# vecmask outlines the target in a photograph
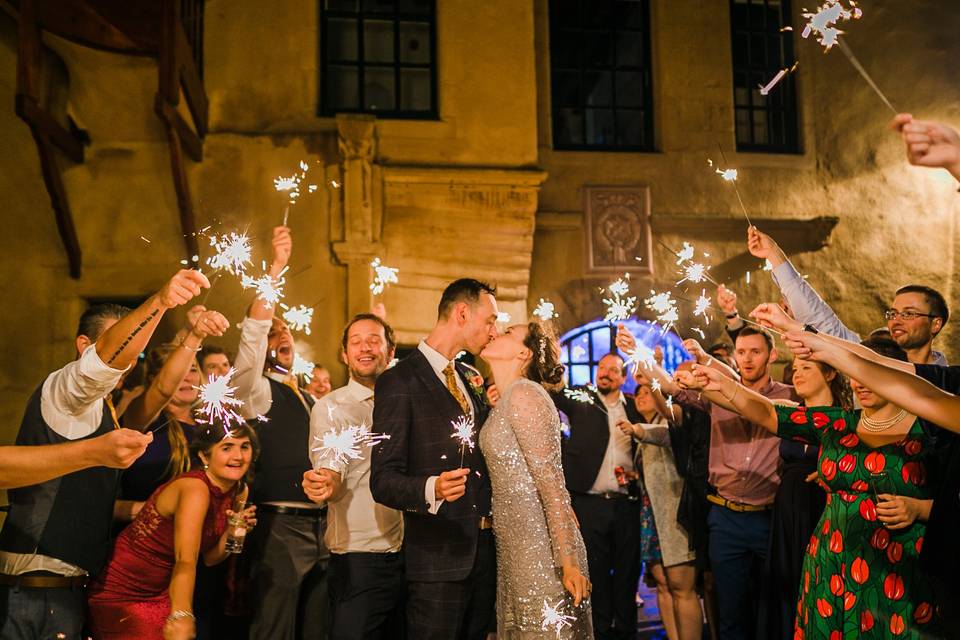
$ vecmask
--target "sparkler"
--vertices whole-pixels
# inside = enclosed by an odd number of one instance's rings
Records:
[[[280,302],[280,307],[286,310],[282,315],[284,320],[292,331],[302,331],[307,335],[311,334],[310,326],[312,322],[314,311],[313,307],[308,307],[304,305],[300,305],[292,308]]]
[[[693,316],[702,316],[705,322],[709,324],[711,320],[709,313],[711,306],[711,299],[705,295],[705,289],[703,289],[700,296],[697,299],[694,304]]]
[[[694,247],[688,242],[684,240],[681,250],[676,252],[670,251],[675,254],[677,258],[676,265],[681,265],[686,261],[693,260],[695,253]]]
[[[554,318],[558,317],[553,303],[540,297],[539,303],[533,312],[534,316],[538,317],[541,321],[546,322]]]
[[[460,468],[462,469],[465,452],[467,448],[472,452],[475,446],[474,437],[474,421],[471,415],[464,415],[450,422],[453,429],[453,433],[450,437],[459,441],[461,456]]]
[[[653,378],[651,381],[651,392],[662,392],[662,386],[660,380],[657,378]]]
[[[794,72],[797,68],[800,62],[795,62],[791,67],[782,69],[765,85],[759,85],[759,93],[764,96],[768,95],[773,88],[784,78],[789,74]]]
[[[498,312],[496,322],[498,323],[505,324],[510,323],[511,319],[511,315],[506,312]]]
[[[311,362],[302,357],[299,353],[295,353],[293,364],[291,368],[290,373],[296,376],[303,375],[308,382],[311,378],[315,367],[314,363]]]
[[[580,403],[592,405],[600,409],[607,414],[606,407],[596,403],[594,394],[598,390],[592,385],[587,385],[582,388],[567,388],[563,389],[563,395],[569,399],[573,400]]]
[[[244,289],[253,288],[257,291],[257,297],[264,301],[265,305],[270,308],[277,304],[283,296],[283,287],[285,283],[284,275],[290,267],[285,267],[275,279],[266,273],[258,278],[254,278],[245,273],[241,274],[241,285]],[[264,262],[263,268],[266,270],[266,266]]]
[[[370,285],[370,289],[374,295],[380,295],[389,284],[398,284],[398,269],[384,266],[378,256],[369,264],[374,270],[374,277],[373,281]]]
[[[733,186],[742,211],[747,221],[749,226],[753,226],[748,214],[737,185],[738,173],[737,169],[720,169],[719,167],[714,171],[720,175],[725,181],[730,182]],[[722,147],[718,142],[718,147],[723,164],[727,167],[727,161]],[[708,163],[711,168],[714,164],[708,157]]]
[[[229,434],[231,423],[241,424],[243,420],[235,409],[243,404],[241,400],[234,397],[236,387],[230,385],[231,380],[236,371],[232,366],[224,376],[211,375],[207,383],[194,388],[199,389],[199,401],[202,405],[198,411],[203,417],[200,422],[212,424],[219,423],[223,425],[225,431]]]
[[[236,276],[244,273],[247,264],[251,264],[252,249],[250,245],[250,240],[246,234],[239,234],[234,232],[220,236],[210,236],[210,245],[214,248],[215,254],[207,259],[206,264],[216,271],[222,270]]]
[[[561,631],[565,628],[572,626],[572,622],[576,620],[575,616],[566,615],[561,612],[561,608],[564,604],[564,600],[560,600],[555,605],[551,606],[545,598],[543,603],[542,616],[542,630],[546,631],[552,626],[559,640],[561,636]]]
[[[651,289],[651,297],[647,298],[644,302],[648,309],[657,313],[657,321],[662,324],[664,333],[679,319],[676,300],[669,291],[659,293]]]
[[[624,278],[619,278],[608,286],[606,290],[611,293],[611,297],[602,299],[602,301],[607,307],[607,312],[604,319],[608,322],[618,322],[626,320],[633,314],[636,308],[636,296],[630,296],[629,285],[625,278],[629,278],[629,274],[626,274]]]
[[[315,468],[319,468],[320,461],[328,460],[333,464],[341,468],[345,466],[352,460],[357,460],[363,458],[363,449],[371,447],[385,440],[390,439],[390,435],[371,432],[365,423],[358,425],[353,425],[325,432],[322,436],[314,436],[314,442],[318,444],[311,449],[318,454]]]
[[[295,205],[301,193],[300,190],[300,184],[304,180],[309,169],[309,165],[302,160],[299,163],[299,171],[288,177],[280,176],[274,179],[274,186],[277,192],[286,192],[288,199],[288,204],[285,208],[283,220],[283,226],[287,226],[289,210],[290,205]],[[308,186],[308,192],[312,193],[316,191],[318,185],[312,184]]]

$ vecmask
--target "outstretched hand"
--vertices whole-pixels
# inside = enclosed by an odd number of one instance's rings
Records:
[[[891,127],[900,133],[905,144],[908,161],[916,166],[947,169],[960,180],[960,134],[952,128],[942,123],[931,121],[914,120],[911,114],[898,114],[891,123]]]
[[[786,261],[786,255],[772,237],[760,231],[754,226],[749,226],[747,242],[749,252],[754,256],[760,259],[769,260],[774,267]]]
[[[693,384],[701,391],[718,392],[722,392],[723,384],[728,381],[733,382],[716,369],[704,365],[698,364],[693,366],[692,373],[694,380]]]
[[[737,294],[729,289],[725,285],[721,284],[717,287],[716,300],[718,306],[726,316],[734,315],[737,311]]]
[[[190,332],[198,338],[202,340],[211,335],[216,336],[221,336],[229,329],[230,325],[229,321],[219,312],[197,305],[188,312],[188,320],[190,320]],[[191,313],[193,314],[192,320]]]
[[[273,277],[277,277],[288,264],[292,251],[292,237],[289,228],[284,226],[278,226],[273,229],[272,244],[272,256],[270,268],[270,272]]]
[[[446,471],[440,474],[435,484],[435,496],[437,500],[443,500],[447,502],[453,502],[461,498],[465,493],[465,487],[467,478],[470,472],[469,468],[460,468],[450,471]]]
[[[636,349],[636,341],[634,336],[626,326],[622,324],[618,325],[618,329],[615,341],[616,346],[622,351],[626,353],[633,353]]]
[[[793,331],[803,331],[803,326],[800,322],[789,316],[781,306],[775,303],[761,303],[755,309],[750,312],[749,316],[753,318],[764,327],[777,329],[782,332]]]
[[[120,428],[91,440],[94,447],[94,456],[99,466],[120,469],[126,469],[143,454],[148,445],[153,441],[153,433],[142,433],[133,429]]]
[[[692,338],[689,338],[682,341],[683,348],[700,364],[706,364],[710,361],[711,357],[703,348],[698,341]]]
[[[797,358],[830,363],[830,359],[841,348],[831,343],[814,333],[803,331],[790,331],[784,335],[784,342]]]
[[[157,294],[157,298],[161,306],[166,309],[171,309],[184,304],[200,294],[201,290],[211,286],[206,276],[198,271],[189,269],[182,269],[175,274],[160,290]]]

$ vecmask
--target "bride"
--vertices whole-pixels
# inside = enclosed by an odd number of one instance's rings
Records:
[[[493,526],[497,544],[497,640],[541,638],[593,639],[585,549],[565,485],[560,456],[560,424],[557,410],[541,383],[554,384],[560,382],[565,368],[558,361],[559,350],[540,324],[515,325],[485,347],[480,356],[488,363],[501,396],[480,432],[480,443],[491,479],[493,499]]]

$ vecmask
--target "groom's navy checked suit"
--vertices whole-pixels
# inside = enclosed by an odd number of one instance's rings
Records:
[[[461,407],[439,378],[425,355],[418,349],[379,377],[376,384],[373,431],[391,436],[373,449],[371,461],[371,491],[376,502],[404,511],[404,549],[408,588],[408,637],[420,640],[441,639],[450,640],[484,638],[492,622],[496,588],[496,563],[492,532],[480,529],[481,517],[491,514],[491,487],[485,463],[478,446],[464,452],[463,467],[470,469],[465,495],[453,502],[445,502],[436,514],[430,514],[425,497],[427,479],[460,466],[460,445],[453,435],[452,422],[464,415]],[[467,390],[466,397],[472,404],[477,436],[490,410],[482,393],[473,391],[467,380],[476,372],[458,361],[455,368]]]

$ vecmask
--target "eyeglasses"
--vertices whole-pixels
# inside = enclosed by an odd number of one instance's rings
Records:
[[[932,314],[922,313],[912,310],[899,311],[895,309],[889,309],[884,312],[884,316],[886,320],[893,320],[899,317],[905,321],[909,321],[919,317],[935,318],[940,316]]]

